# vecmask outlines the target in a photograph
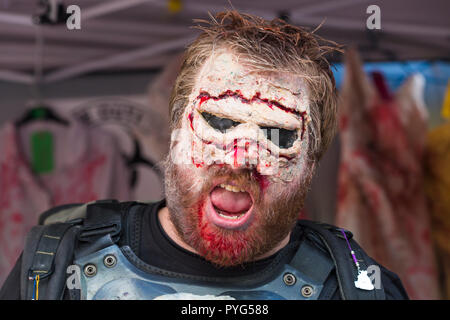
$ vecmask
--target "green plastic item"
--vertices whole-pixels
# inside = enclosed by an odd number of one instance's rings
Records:
[[[53,134],[48,131],[37,131],[32,134],[30,138],[31,152],[31,165],[33,172],[39,174],[52,172],[54,168],[54,143]]]

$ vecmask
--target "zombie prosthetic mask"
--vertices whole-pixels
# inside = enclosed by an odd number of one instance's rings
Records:
[[[307,125],[309,120],[309,110],[307,89],[302,79],[286,72],[268,72],[256,71],[240,61],[238,56],[223,49],[209,58],[200,69],[187,105],[184,110],[179,129],[173,131],[170,157],[166,169],[166,197],[172,223],[183,240],[207,259],[219,265],[233,265],[251,260],[268,252],[287,238],[303,206],[304,198],[312,176],[313,166],[308,157]]]
[[[259,174],[267,176],[272,181],[291,181],[301,168],[307,156],[308,142],[306,138],[306,130],[309,119],[309,111],[307,87],[299,76],[278,72],[259,72],[239,62],[238,56],[228,51],[223,51],[208,59],[199,74],[183,116],[182,129],[173,133],[173,141],[177,141],[172,154],[174,162],[190,163],[198,167],[214,164],[226,164],[234,168],[256,168]]]

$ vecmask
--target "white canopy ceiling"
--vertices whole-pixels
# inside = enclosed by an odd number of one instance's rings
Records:
[[[0,80],[31,83],[37,79],[43,82],[53,82],[96,71],[116,71],[159,68],[171,58],[173,53],[180,51],[195,37],[197,30],[190,28],[193,19],[207,18],[208,12],[214,13],[231,7],[228,0],[181,0],[182,6],[178,13],[170,13],[168,7],[169,0],[61,0],[66,5],[77,4],[81,9],[81,30],[68,30],[65,24],[41,26],[34,25],[32,17],[37,12],[39,0],[0,0]],[[287,15],[291,23],[313,28],[324,22],[318,34],[345,45],[353,44],[368,49],[362,53],[364,58],[374,60],[399,59],[448,59],[450,51],[450,0],[387,0],[383,1],[363,0],[254,0],[236,0],[231,3],[238,10],[271,19],[278,17],[282,14]],[[380,50],[373,50],[374,43],[370,39],[366,28],[367,6],[377,4],[381,10],[381,29],[378,33]]]

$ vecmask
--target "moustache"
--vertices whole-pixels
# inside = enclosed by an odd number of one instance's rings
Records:
[[[262,185],[261,180],[266,179],[257,172],[256,169],[249,169],[245,168],[235,169],[232,168],[228,165],[221,165],[213,164],[207,168],[205,178],[204,176],[205,181],[204,185],[202,189],[201,193],[209,192],[216,186],[215,183],[217,181],[225,181],[230,184],[237,187],[251,192],[255,199],[259,199],[262,190],[261,189]]]

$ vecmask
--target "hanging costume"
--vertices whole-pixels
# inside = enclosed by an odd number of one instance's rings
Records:
[[[439,299],[433,248],[430,239],[430,231],[429,216],[423,186],[422,160],[425,142],[426,122],[426,113],[421,96],[423,88],[423,77],[412,76],[392,98],[380,74],[375,74],[374,79],[377,90],[372,87],[365,76],[359,60],[355,52],[349,52],[346,61],[346,76],[341,93],[340,116],[341,160],[338,184],[338,202],[336,225],[351,230],[369,255],[398,274],[402,280],[411,299]]]
[[[437,127],[430,131],[427,138],[426,163],[426,174],[425,179],[427,192],[431,209],[432,225],[432,234],[436,247],[437,255],[440,263],[441,271],[442,287],[445,299],[450,299],[450,122]]]
[[[14,264],[23,248],[25,237],[32,226],[36,225],[39,213],[57,205],[69,203],[82,203],[104,198],[116,198],[126,200],[129,196],[128,178],[126,168],[111,136],[98,129],[89,129],[75,122],[68,127],[49,122],[40,121],[31,123],[19,130],[11,122],[4,125],[0,131],[0,193],[0,285],[4,280]],[[49,166],[50,171],[36,175],[32,169],[33,163],[33,134],[37,132],[44,132],[47,136],[51,135],[53,143],[53,156]]]

